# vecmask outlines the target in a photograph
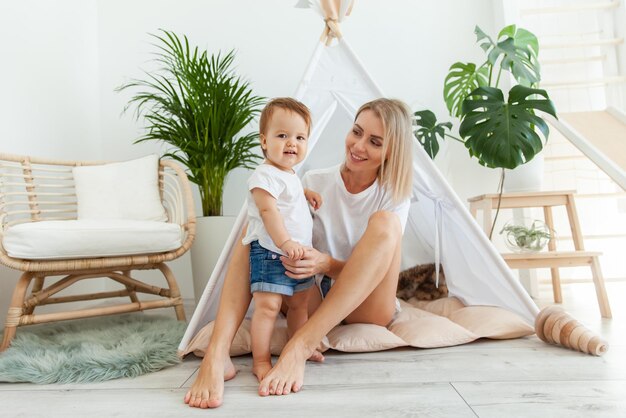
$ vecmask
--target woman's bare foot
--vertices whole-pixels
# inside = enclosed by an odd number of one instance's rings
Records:
[[[323,354],[320,351],[316,350],[315,350],[312,355],[307,359],[310,361],[317,362],[321,363],[324,362],[325,358]]]
[[[206,353],[195,381],[190,389],[186,394],[183,401],[191,407],[202,408],[214,408],[219,407],[222,403],[224,387],[224,382],[235,377],[236,371],[234,366],[229,356],[223,360],[218,357]]]
[[[253,361],[253,365],[252,370],[253,374],[257,377],[258,381],[261,382],[265,376],[271,369],[272,368],[271,361]]]
[[[285,395],[294,392],[298,392],[301,388],[303,384],[305,364],[308,358],[312,357],[314,350],[310,350],[301,345],[299,346],[291,340],[285,347],[276,364],[265,376],[259,386],[259,395],[263,396],[274,395]]]

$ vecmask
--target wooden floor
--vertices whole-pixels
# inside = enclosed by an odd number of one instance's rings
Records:
[[[626,309],[623,304],[626,293],[626,283],[608,283],[607,288],[614,315],[612,320],[600,318],[592,284],[573,284],[564,286],[564,307],[580,321],[606,338],[611,346],[605,357],[594,357],[545,344],[534,337],[505,341],[484,340],[461,346],[442,349],[400,349],[377,353],[359,354],[327,353],[325,364],[308,364],[304,388],[300,393],[281,397],[260,398],[256,395],[257,383],[251,372],[251,356],[233,359],[239,372],[237,377],[227,383],[224,405],[214,411],[192,410],[182,404],[182,397],[194,379],[200,359],[188,358],[181,365],[134,379],[123,379],[96,384],[64,385],[0,384],[0,417],[167,417],[180,416],[227,417],[395,417],[399,416],[434,417],[625,417],[626,412]],[[547,288],[541,291],[549,298],[551,291]]]

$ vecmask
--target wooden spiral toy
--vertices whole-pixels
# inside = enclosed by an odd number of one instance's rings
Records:
[[[598,336],[575,319],[561,308],[556,306],[550,306],[543,309],[536,318],[535,323],[535,330],[538,337],[547,343],[551,344],[560,345],[578,351],[596,356],[601,356],[608,351],[608,343]]]

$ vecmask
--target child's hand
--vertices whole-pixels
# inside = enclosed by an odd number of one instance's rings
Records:
[[[304,247],[296,241],[289,240],[282,244],[281,249],[286,254],[289,259],[293,260],[297,260],[301,259],[304,255]]]
[[[312,206],[314,210],[316,210],[320,208],[322,204],[322,198],[320,194],[311,190],[307,189],[305,189],[305,197],[309,204]]]

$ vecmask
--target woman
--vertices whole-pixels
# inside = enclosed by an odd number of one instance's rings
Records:
[[[309,172],[303,180],[303,185],[321,194],[324,204],[314,213],[313,248],[306,249],[304,257],[298,261],[281,258],[291,277],[298,279],[318,275],[319,288],[311,287],[309,320],[295,333],[284,348],[277,362],[259,384],[259,395],[280,395],[299,391],[302,385],[306,360],[313,355],[321,340],[331,329],[342,321],[346,323],[367,323],[385,326],[391,322],[398,308],[395,296],[400,265],[402,235],[408,214],[412,174],[412,126],[410,109],[399,100],[377,99],[362,106],[357,113],[354,124],[345,141],[345,161],[341,166]],[[220,406],[222,402],[224,381],[233,378],[236,372],[229,356],[230,345],[244,317],[250,302],[248,257],[249,247],[238,243],[228,268],[212,336],[196,380],[183,400],[191,406],[204,408]]]

